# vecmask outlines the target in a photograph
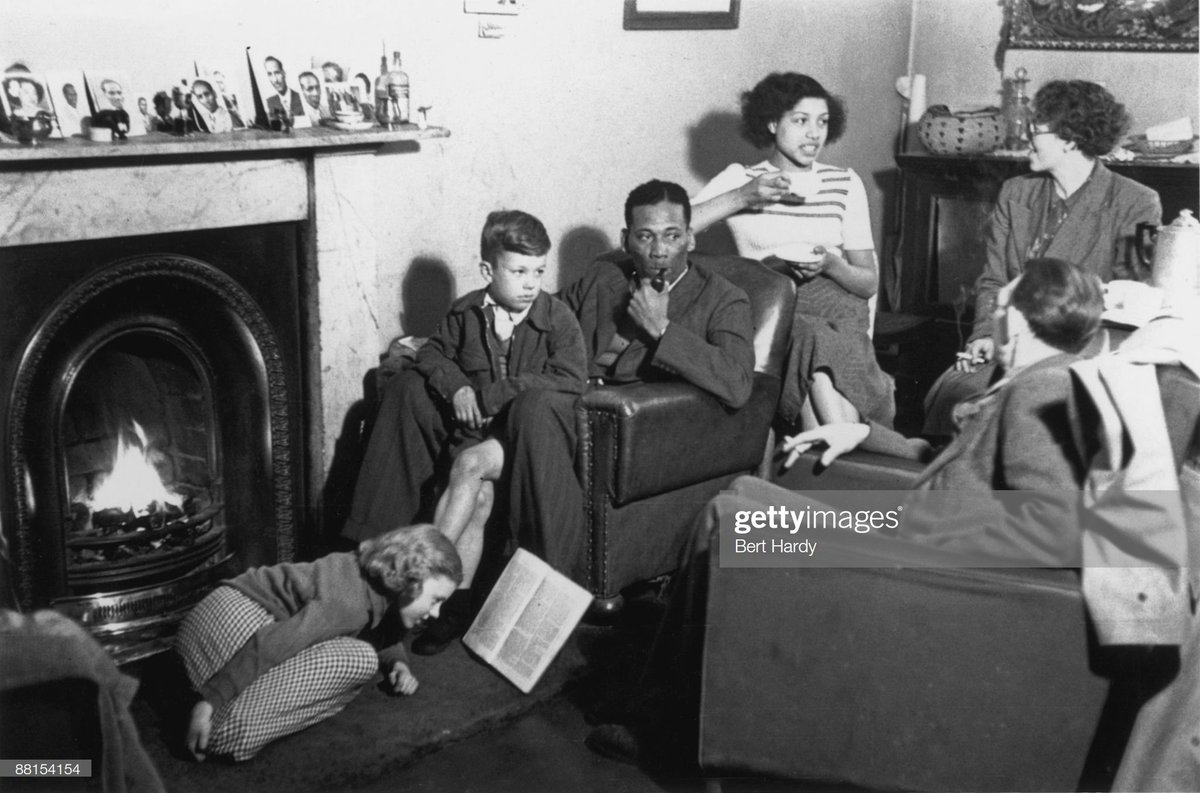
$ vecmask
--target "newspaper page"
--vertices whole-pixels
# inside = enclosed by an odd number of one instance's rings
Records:
[[[535,555],[519,548],[506,567],[474,622],[464,637],[464,644],[495,668],[524,693],[529,693],[566,641],[592,600],[591,594]]]

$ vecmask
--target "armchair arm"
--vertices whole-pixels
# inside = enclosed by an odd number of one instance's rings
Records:
[[[773,459],[769,480],[780,486],[794,491],[869,490],[903,490],[912,488],[925,466],[917,461],[871,452],[856,450],[843,455],[826,468],[821,467],[819,461],[822,450],[816,449],[805,453],[799,457],[792,467],[785,471],[779,469],[780,459]]]
[[[781,385],[776,377],[756,372],[750,399],[741,409],[731,410],[697,387],[684,383],[648,383],[593,390],[584,395],[576,414],[582,447],[580,479],[586,492],[609,495],[617,506],[726,475],[754,471],[759,464]]]

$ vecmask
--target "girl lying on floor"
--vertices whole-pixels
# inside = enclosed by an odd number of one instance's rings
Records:
[[[333,553],[312,562],[253,568],[217,587],[193,609],[181,626],[176,643],[191,684],[202,699],[192,709],[185,745],[198,761],[211,752],[240,761],[249,759],[270,741],[306,728],[340,712],[381,668],[393,693],[411,695],[419,684],[408,667],[401,634],[438,615],[441,606],[462,580],[462,564],[453,544],[432,525],[421,524],[394,530],[362,542],[356,552]]]

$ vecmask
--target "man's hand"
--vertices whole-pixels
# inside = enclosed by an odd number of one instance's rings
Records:
[[[395,661],[387,676],[394,693],[409,696],[416,692],[419,682],[404,662]]]
[[[453,405],[456,418],[458,422],[471,429],[479,429],[486,423],[479,405],[475,390],[470,386],[463,386],[453,395]]]
[[[990,337],[981,337],[967,344],[964,352],[959,353],[955,365],[956,370],[962,372],[973,372],[979,367],[989,362],[993,359],[995,352],[994,340]]]
[[[867,424],[847,423],[828,424],[787,437],[781,445],[781,453],[789,454],[782,465],[785,470],[791,467],[802,453],[817,445],[823,445],[827,448],[820,458],[821,466],[829,466],[841,455],[858,447],[869,436],[870,428]]]
[[[634,292],[629,304],[628,313],[635,323],[653,338],[657,340],[664,334],[669,321],[667,317],[669,302],[669,291],[659,292],[652,287],[650,278],[641,278],[638,289]]]
[[[186,747],[196,760],[201,761],[205,759],[207,747],[211,730],[211,719],[213,712],[213,707],[209,702],[202,700],[192,708],[186,738]]]

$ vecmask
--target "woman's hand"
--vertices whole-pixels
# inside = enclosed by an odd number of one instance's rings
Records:
[[[782,465],[783,470],[790,468],[802,453],[817,445],[823,445],[827,448],[820,458],[821,465],[826,467],[832,464],[839,456],[856,448],[869,436],[870,428],[867,424],[846,422],[828,424],[787,437],[781,445],[780,452],[789,454]]]
[[[213,712],[213,706],[206,701],[202,700],[192,708],[186,739],[186,748],[197,761],[204,761],[211,731],[211,720]]]
[[[388,680],[394,693],[409,696],[416,692],[419,682],[405,663],[396,660],[388,674]]]
[[[777,202],[790,191],[790,179],[781,171],[770,171],[757,176],[740,189],[747,208],[757,208],[768,204]]]
[[[830,250],[820,245],[813,247],[814,259],[807,261],[796,261],[791,264],[791,268],[804,280],[810,280],[828,271],[830,267],[839,264],[842,260],[836,249]]]
[[[995,351],[994,340],[990,337],[981,337],[967,344],[964,352],[959,353],[955,365],[956,370],[962,372],[974,372],[978,367],[987,363],[993,359]]]

